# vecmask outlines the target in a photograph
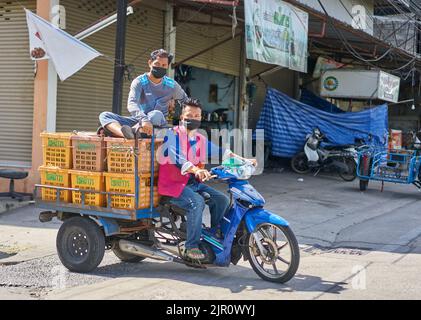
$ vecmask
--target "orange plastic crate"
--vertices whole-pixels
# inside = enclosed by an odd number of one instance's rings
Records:
[[[105,143],[102,137],[98,137],[95,133],[79,133],[71,137],[71,141],[73,152],[73,169],[78,170],[94,171],[99,172],[103,171],[105,164],[106,159],[105,156]]]
[[[104,139],[106,143],[107,165],[108,172],[119,173],[134,173],[134,157],[133,153],[135,141],[133,140],[128,140],[121,138],[110,138],[108,137]],[[143,139],[139,141],[139,155],[138,166],[139,174],[151,174],[151,139]],[[156,154],[156,150],[163,144],[163,139],[155,139],[155,150],[154,154],[155,158],[154,165],[154,172],[158,171],[158,161]]]
[[[74,133],[56,133],[42,132],[40,135],[42,139],[43,155],[43,166],[49,166],[58,167],[64,169],[70,169],[72,165],[71,137]]]
[[[104,173],[106,192],[112,192],[130,194],[135,194],[135,178],[133,174],[112,173]],[[150,208],[150,175],[141,175],[139,178],[139,202],[136,209]],[[110,195],[111,199],[111,208],[130,209],[135,209],[135,197],[115,195]],[[157,206],[160,198],[158,194],[157,181],[157,175],[154,178],[154,206]]]
[[[57,186],[70,188],[70,176],[67,169],[63,169],[56,167],[39,166],[39,170],[41,178],[41,184],[44,185]],[[56,201],[56,189],[48,188],[41,188],[41,199],[44,201]],[[62,190],[59,197],[61,202],[71,202],[71,195],[70,191],[66,190]]]
[[[71,177],[71,184],[72,188],[76,188],[84,190],[104,191],[104,181],[103,174],[99,172],[92,172],[73,170],[69,170]],[[104,206],[104,195],[97,193],[92,193],[86,192],[84,204],[92,206]],[[78,191],[72,191],[72,202],[76,204],[82,204],[82,193]]]

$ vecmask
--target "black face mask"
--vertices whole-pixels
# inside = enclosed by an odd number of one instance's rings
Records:
[[[156,78],[159,79],[163,78],[166,74],[167,73],[167,69],[162,67],[158,67],[154,66],[151,71],[152,75]]]
[[[201,124],[201,122],[200,120],[190,119],[184,119],[182,123],[187,129],[188,130],[194,130],[199,128]]]

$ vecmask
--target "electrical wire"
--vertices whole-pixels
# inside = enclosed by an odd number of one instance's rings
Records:
[[[394,2],[390,0],[386,0],[391,6],[395,8],[396,11],[403,15],[410,20],[415,21],[415,23],[414,24],[416,29],[420,32],[421,32],[421,27],[416,26],[420,23],[412,16],[408,15],[408,13],[404,11],[393,3]],[[415,12],[414,12],[409,9],[409,11],[415,15],[416,17],[420,16]]]
[[[352,18],[353,18],[352,16],[346,7],[343,3],[342,0],[339,0],[342,5],[351,17]],[[408,37],[404,42],[399,45],[399,43],[396,43],[398,47],[399,46],[403,44],[406,44],[410,39],[408,41]],[[397,31],[396,29],[395,31],[388,36],[389,37]],[[399,70],[402,68],[399,68],[395,70]],[[402,27],[404,26],[401,26],[398,30]],[[391,49],[393,46],[392,44]],[[369,15],[370,17],[372,16],[370,15]],[[408,32],[409,34],[409,29]],[[355,50],[354,52],[356,53]],[[371,60],[374,61],[376,60]],[[369,59],[368,61],[370,61]]]
[[[335,31],[349,53],[356,58],[361,61],[362,61],[376,69],[381,69],[376,65],[375,65],[370,62],[378,62],[374,60],[374,61],[367,59],[363,58],[349,43],[342,33],[334,24],[332,20],[332,18],[328,13],[325,7],[322,3],[321,0],[317,0],[322,9],[327,17],[329,22],[332,26]],[[416,55],[411,61],[398,68],[390,70],[390,72],[398,71],[399,70],[403,69],[409,65],[411,63],[417,59]]]
[[[371,62],[377,62],[381,60],[387,56],[393,49],[394,46],[391,43],[390,46],[388,50],[381,56],[375,59],[365,59],[366,61]],[[351,18],[353,21],[354,19],[354,17],[349,11],[344,4],[342,0],[339,0],[339,1],[342,6],[346,11]],[[374,20],[372,18],[372,20],[374,24]],[[373,26],[374,28],[374,25]]]

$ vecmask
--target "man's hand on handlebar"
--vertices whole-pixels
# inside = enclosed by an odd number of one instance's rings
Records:
[[[212,175],[211,174],[208,170],[204,169],[200,169],[195,172],[195,177],[199,179],[199,180],[203,182],[208,180],[210,179]]]
[[[245,162],[245,163],[249,163],[253,165],[255,167],[257,167],[258,164],[256,159],[250,158],[251,159],[244,158],[236,154],[232,153],[231,152],[231,156],[235,157]]]
[[[197,167],[192,167],[189,171],[194,174],[196,178],[203,182],[207,181],[215,177],[215,176],[212,175],[208,170],[199,168]]]
[[[249,162],[255,167],[257,167],[258,164],[256,159],[247,159],[245,160]]]

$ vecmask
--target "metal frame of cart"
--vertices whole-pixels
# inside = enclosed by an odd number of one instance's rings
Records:
[[[389,182],[403,184],[414,184],[417,188],[421,189],[421,183],[419,177],[421,161],[421,158],[415,150],[394,150],[390,151],[383,148],[370,147],[365,150],[361,151],[358,155],[357,174],[360,179],[360,190],[364,191],[367,187],[369,180],[373,180],[385,182]]]

